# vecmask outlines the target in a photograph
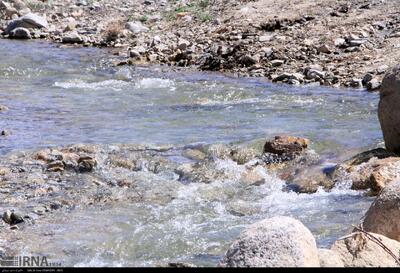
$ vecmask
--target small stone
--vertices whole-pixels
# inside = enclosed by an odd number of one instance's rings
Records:
[[[368,91],[376,91],[380,89],[381,85],[381,83],[376,79],[372,79],[372,80],[368,82],[366,86]]]
[[[264,42],[271,41],[273,37],[273,35],[262,35],[264,36],[259,36],[259,42]]]
[[[346,43],[345,39],[341,38],[338,38],[334,40],[334,44],[336,47],[340,47],[344,45]]]
[[[24,222],[23,218],[20,214],[13,212],[12,212],[10,217],[11,223],[11,225],[16,225],[16,224]]]
[[[64,43],[69,44],[73,44],[77,43],[78,44],[83,43],[83,39],[82,38],[78,33],[74,32],[70,33],[69,33],[63,36],[62,41]]]
[[[6,210],[3,214],[2,218],[4,222],[7,222],[5,223],[11,224],[12,220],[11,221],[11,216],[12,212],[10,210]]]
[[[259,173],[255,170],[245,170],[241,175],[241,176],[240,180],[246,184],[246,185],[253,186],[257,186],[261,185],[265,183],[265,178]]]
[[[5,129],[1,131],[0,134],[2,136],[9,136],[10,135],[10,131]]]
[[[373,78],[373,75],[369,73],[365,74],[365,75],[362,80],[362,83],[365,87],[369,81],[370,82]]]
[[[64,171],[64,167],[65,167],[63,162],[61,160],[57,160],[52,162],[47,165],[47,171],[52,172],[60,172]]]
[[[273,53],[273,49],[269,47],[267,48],[265,47],[261,49],[264,53],[265,55],[265,57],[270,57]]]
[[[319,46],[317,50],[322,53],[329,54],[331,53],[331,49],[325,44],[323,45],[320,46],[320,48]]]
[[[198,161],[204,160],[206,158],[206,154],[199,150],[195,149],[186,149],[185,151],[184,149],[183,156],[185,156],[187,158]]]
[[[184,39],[179,39],[178,44],[178,48],[183,51],[187,49],[190,45],[190,42]]]
[[[4,112],[8,110],[9,110],[7,106],[3,105],[0,105],[0,112]]]
[[[354,39],[349,41],[350,46],[359,46],[367,42],[368,41],[367,39],[363,39],[359,38],[360,39]]]
[[[378,75],[383,74],[389,69],[389,66],[385,65],[381,65],[383,66],[378,67],[376,71]]]
[[[140,59],[141,56],[139,52],[135,50],[130,50],[129,53],[130,58],[139,59]]]
[[[7,8],[4,12],[6,17],[8,18],[12,18],[14,14],[18,15],[18,10],[13,7],[11,7]]]
[[[284,61],[282,60],[273,60],[270,62],[273,67],[282,66],[280,65],[284,64]]]
[[[126,23],[125,28],[129,30],[134,34],[138,34],[143,32],[147,32],[149,29],[143,25],[140,21],[133,21],[135,22],[130,22]]]
[[[322,71],[316,69],[310,68],[312,69],[305,70],[307,71],[306,74],[305,73],[307,79],[316,79],[318,78],[323,79],[325,77],[326,73]]]
[[[354,88],[359,88],[363,87],[362,80],[360,79],[352,79],[351,83],[350,81],[350,86]]]
[[[80,172],[91,172],[97,164],[96,160],[93,157],[89,156],[81,156],[78,161],[78,168]]]

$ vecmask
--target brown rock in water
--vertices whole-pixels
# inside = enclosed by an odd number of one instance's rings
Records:
[[[399,109],[400,101],[400,65],[396,66],[384,76],[380,90],[380,99],[378,109],[378,114],[381,127],[383,134],[384,139],[387,150],[396,153],[400,153],[400,107]]]
[[[364,233],[356,232],[349,235],[349,237],[337,240],[332,246],[331,249],[338,254],[345,267],[397,267],[399,266],[391,255],[386,252],[383,248],[363,234]],[[400,248],[400,242],[388,238],[382,235],[371,233],[371,235],[377,238],[396,255],[398,255]]]
[[[276,137],[272,140],[267,141],[264,146],[264,152],[266,153],[270,153],[279,155],[290,154],[298,154],[302,152],[307,148],[309,144],[309,140],[304,138],[289,136],[274,136]]]
[[[400,241],[400,180],[396,180],[389,185],[383,190],[372,204],[365,216],[363,224],[363,228],[368,231],[381,234],[387,237],[395,240]],[[399,253],[398,251],[395,253]]]

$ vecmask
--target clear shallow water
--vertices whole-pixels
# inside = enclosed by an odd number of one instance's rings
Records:
[[[268,84],[255,79],[237,79],[216,75],[196,73],[176,73],[158,68],[109,68],[104,65],[105,52],[97,49],[60,49],[45,43],[8,41],[0,40],[0,104],[8,106],[10,110],[0,114],[0,129],[9,129],[12,135],[0,139],[0,154],[18,150],[77,143],[144,143],[185,145],[194,143],[239,142],[269,137],[282,133],[306,137],[312,139],[312,146],[326,161],[331,162],[378,145],[382,138],[376,114],[378,96],[364,91],[298,87]],[[156,265],[166,261],[187,261],[202,265],[214,265],[230,243],[245,226],[261,219],[277,215],[291,215],[303,221],[312,231],[321,247],[327,247],[336,238],[351,230],[351,224],[355,224],[369,206],[370,199],[345,188],[328,193],[322,191],[311,195],[282,192],[283,182],[270,174],[265,174],[268,183],[259,187],[241,188],[235,180],[203,184],[180,185],[173,191],[179,197],[164,206],[127,204],[104,208],[93,208],[89,211],[79,209],[67,215],[54,215],[52,224],[35,226],[30,238],[24,242],[26,253],[45,253],[67,265],[83,266],[134,265]],[[254,211],[249,216],[239,216],[229,213],[233,205]],[[239,167],[230,162],[225,162],[232,172],[240,172]],[[161,189],[166,185],[155,180],[148,182]],[[53,236],[42,236],[46,230],[54,230]]]

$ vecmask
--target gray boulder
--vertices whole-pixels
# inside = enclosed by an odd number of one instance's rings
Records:
[[[5,33],[6,34],[10,34],[12,30],[22,27],[23,28],[30,29],[34,29],[47,28],[48,24],[46,19],[40,16],[33,13],[29,13],[17,19],[10,21],[6,28]]]
[[[219,263],[219,267],[315,267],[320,266],[315,239],[309,230],[298,220],[288,217],[275,217],[255,223],[251,225],[242,232],[237,239],[229,248],[225,255]]]
[[[368,231],[380,234],[395,240],[400,241],[400,178],[386,186],[373,203],[367,212],[364,219],[363,224],[364,229]]]
[[[344,267],[344,265],[338,253],[332,250],[328,249],[318,249],[318,253],[321,267]]]
[[[386,74],[382,82],[380,90],[380,99],[378,109],[378,114],[381,127],[383,134],[384,139],[387,150],[393,152],[400,153],[400,113],[399,109],[400,101],[400,64]]]

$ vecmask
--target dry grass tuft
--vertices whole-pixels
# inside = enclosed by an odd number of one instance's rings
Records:
[[[122,33],[123,27],[122,21],[118,20],[113,20],[115,21],[111,21],[108,23],[103,31],[103,36],[107,42],[111,42],[116,41],[121,33]]]

